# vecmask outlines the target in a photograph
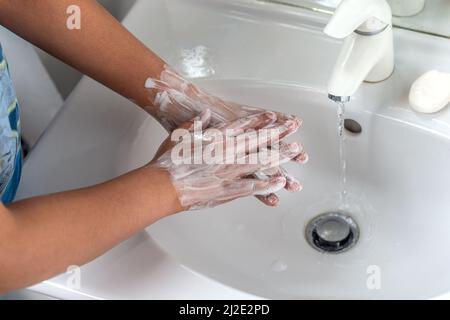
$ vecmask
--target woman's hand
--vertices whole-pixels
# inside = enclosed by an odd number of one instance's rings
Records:
[[[149,91],[149,97],[152,107],[148,109],[170,133],[181,124],[191,119],[204,110],[209,109],[211,113],[211,125],[216,125],[252,115],[260,114],[266,111],[260,108],[251,107],[225,101],[201,90],[192,83],[182,77],[171,69],[166,67],[158,79],[149,78],[146,82],[146,87]],[[255,173],[255,178],[267,179],[278,177],[284,177],[287,182],[285,186],[286,190],[293,192],[301,190],[302,186],[297,179],[290,175],[282,167],[275,167],[267,170]],[[287,122],[293,122],[293,125],[284,133],[286,136],[291,134],[298,130],[301,122],[297,117],[277,112],[272,113],[277,117],[273,125],[282,125]],[[268,205],[273,206],[278,204],[279,198],[273,193],[265,195],[257,195],[257,198]],[[308,156],[306,152],[301,152],[293,161],[303,164],[308,161]]]
[[[282,144],[278,146],[279,140],[288,135],[296,125],[296,120],[287,120],[282,124],[278,124],[276,114],[272,112],[259,113],[211,127],[211,112],[207,109],[198,117],[184,124],[172,134],[172,138],[179,138],[180,142],[173,144],[169,138],[164,142],[151,164],[152,167],[161,168],[168,170],[182,207],[186,209],[196,209],[215,206],[235,199],[252,195],[264,196],[278,191],[286,186],[287,180],[283,175],[274,175],[270,177],[256,178],[256,173],[275,169],[281,164],[291,160],[303,153],[298,143]]]

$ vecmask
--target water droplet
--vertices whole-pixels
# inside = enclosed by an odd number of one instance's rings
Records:
[[[271,267],[272,271],[277,273],[286,271],[288,267],[288,265],[284,262],[280,260],[276,260],[272,263]]]

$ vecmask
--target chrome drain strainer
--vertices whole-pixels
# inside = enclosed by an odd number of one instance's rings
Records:
[[[346,251],[353,247],[357,242],[359,238],[359,228],[355,221],[348,215],[338,212],[329,212],[320,215],[312,219],[308,224],[305,231],[307,240],[312,247],[321,252],[330,253],[341,253]]]

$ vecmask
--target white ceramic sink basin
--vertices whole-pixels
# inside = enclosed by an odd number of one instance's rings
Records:
[[[209,86],[216,86],[239,101],[248,101],[278,108],[284,112],[301,115],[304,120],[304,128],[296,137],[303,140],[311,158],[310,163],[304,167],[292,165],[288,167],[305,185],[304,191],[297,195],[282,193],[282,203],[277,209],[267,208],[250,198],[217,208],[196,213],[176,216],[162,221],[150,228],[150,234],[170,252],[193,270],[245,291],[271,298],[358,298],[429,297],[446,290],[450,284],[450,275],[447,271],[450,261],[450,254],[440,249],[450,244],[448,233],[450,218],[448,214],[450,182],[450,171],[436,168],[446,168],[450,160],[450,145],[448,139],[392,118],[355,111],[347,115],[362,124],[362,135],[347,138],[348,187],[350,208],[348,212],[359,224],[361,235],[356,247],[345,253],[333,255],[321,253],[311,248],[305,239],[305,226],[313,217],[339,208],[338,193],[340,189],[335,107],[325,99],[323,93],[298,88],[251,82],[219,81]],[[369,290],[366,283],[374,265],[381,270],[382,290]],[[354,108],[362,102],[354,101]]]
[[[203,78],[195,80],[199,85],[227,99],[298,115],[304,120],[304,126],[296,137],[302,140],[311,158],[306,166],[289,165],[289,169],[304,183],[304,191],[298,194],[281,193],[281,206],[268,209],[251,197],[215,209],[177,215],[163,220],[83,268],[83,287],[77,291],[67,289],[64,274],[33,289],[58,297],[67,297],[67,291],[84,297],[105,298],[431,298],[450,293],[450,253],[445,248],[450,247],[450,115],[448,110],[427,117],[410,112],[407,102],[408,89],[413,80],[427,70],[438,67],[450,72],[450,44],[448,40],[396,30],[396,71],[390,79],[377,85],[364,84],[348,107],[347,117],[358,121],[364,131],[358,136],[349,135],[347,140],[348,184],[351,205],[348,212],[358,223],[361,233],[357,246],[344,253],[333,255],[320,253],[308,245],[303,230],[311,217],[338,208],[339,176],[336,106],[327,99],[325,89],[328,77],[339,50],[339,43],[322,36],[323,17],[291,8],[251,1],[156,0],[138,2],[125,21],[125,25],[149,46],[188,75]],[[71,96],[67,104],[27,161],[20,197],[70,189],[104,181],[149,161],[165,134],[157,123],[129,102],[85,77]],[[195,66],[188,53],[204,54]],[[373,269],[381,286],[370,286]]]

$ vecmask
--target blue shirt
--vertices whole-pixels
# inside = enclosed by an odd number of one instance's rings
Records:
[[[22,161],[22,154],[20,132],[20,120],[18,103],[9,72],[7,63],[0,44],[0,193],[1,201],[6,204],[13,201],[20,180]]]

